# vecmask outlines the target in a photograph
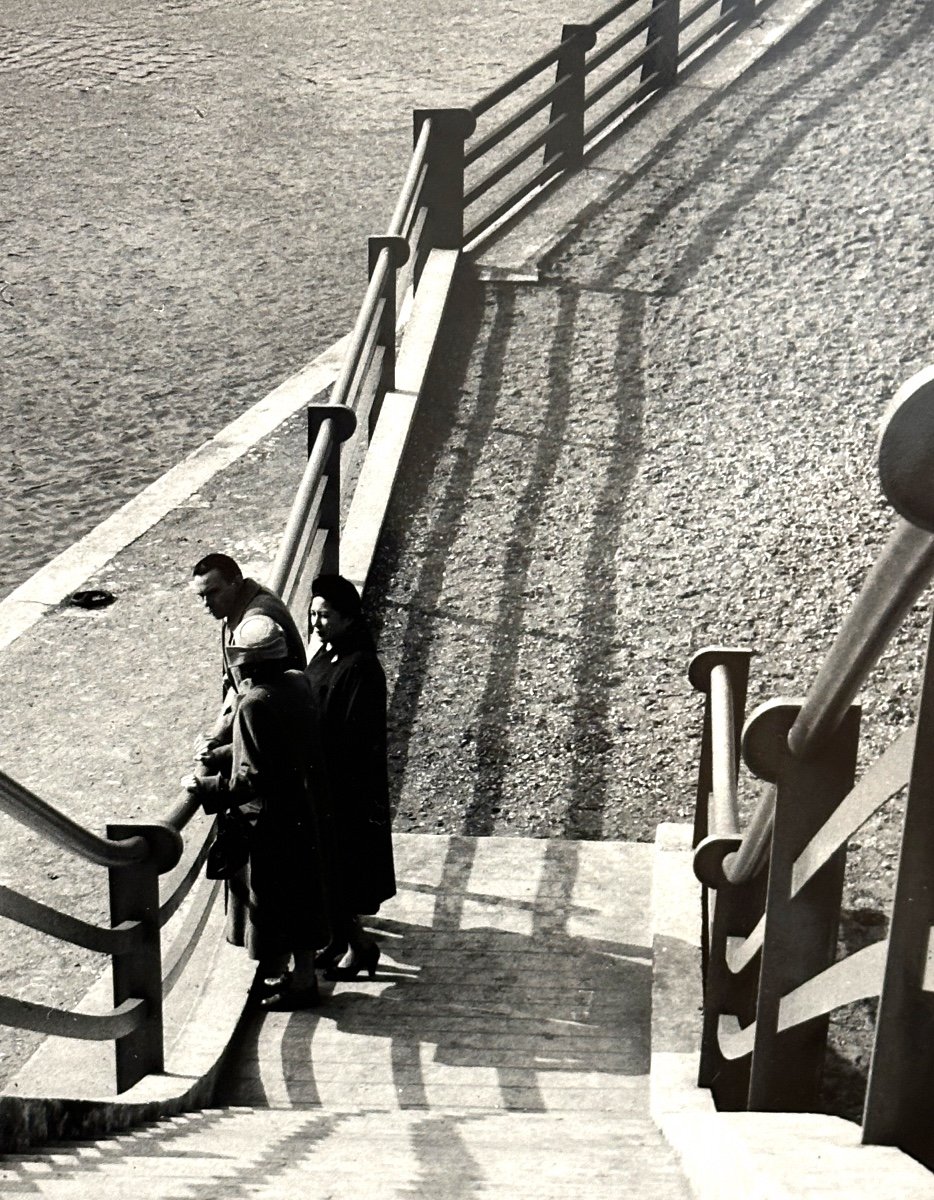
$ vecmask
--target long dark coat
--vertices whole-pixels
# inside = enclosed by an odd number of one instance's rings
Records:
[[[396,890],[389,804],[386,753],[386,679],[369,634],[362,628],[352,628],[346,635],[319,649],[306,669],[317,711],[332,823],[332,868],[330,875],[335,910],[348,914],[373,914]]]
[[[251,823],[249,863],[246,868],[226,884],[227,941],[246,947],[252,958],[266,958],[302,949],[313,950],[326,942],[330,933],[325,900],[318,808],[309,777],[309,729],[314,730],[316,718],[308,681],[302,672],[290,670],[260,683],[255,683],[241,695],[234,714],[229,779],[221,774],[203,779],[204,806],[208,812],[236,807]]]

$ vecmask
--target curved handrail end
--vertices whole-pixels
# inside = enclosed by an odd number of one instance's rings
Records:
[[[709,690],[711,672],[717,666],[730,664],[738,661],[748,664],[755,652],[746,648],[715,645],[703,647],[692,655],[688,667],[688,678],[695,690],[707,694]]]
[[[739,835],[721,836],[714,834],[706,837],[699,842],[694,851],[693,868],[696,878],[708,888],[717,889],[728,882],[723,870],[724,859],[729,855],[738,851],[742,844],[742,839]]]

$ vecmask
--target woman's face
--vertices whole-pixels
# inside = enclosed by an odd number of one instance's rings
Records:
[[[310,610],[310,618],[312,630],[317,633],[323,643],[329,643],[340,637],[352,625],[352,619],[343,615],[319,595],[312,599]]]

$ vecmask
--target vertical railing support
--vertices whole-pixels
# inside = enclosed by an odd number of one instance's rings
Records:
[[[427,158],[427,170],[423,196],[428,209],[429,240],[433,247],[443,249],[462,249],[464,241],[464,147],[466,140],[476,129],[476,119],[468,109],[419,109],[414,111],[414,139],[417,144],[424,121],[431,120],[431,128]]]
[[[143,862],[109,868],[110,917],[112,928],[127,922],[139,922],[139,934],[131,951],[113,956],[113,1006],[118,1007],[128,999],[142,999],[146,1005],[146,1015],[139,1026],[116,1041],[116,1088],[118,1092],[126,1091],[146,1075],[164,1071],[162,971],[159,917],[159,875],[175,864],[180,857],[182,844],[179,832],[166,824],[125,823],[107,825],[107,836],[114,841],[142,835],[150,846],[150,855]]]
[[[763,908],[765,872],[746,885],[730,885],[724,881],[716,891],[705,885],[702,890],[702,967],[704,986],[704,1008],[698,1086],[710,1088],[719,1108],[726,1110],[745,1107],[749,1076],[749,1057],[729,1061],[721,1052],[719,1042],[720,1016],[735,1016],[743,1026],[754,1019],[758,964],[758,957],[739,972],[732,972],[726,958],[731,939],[744,939],[754,928]],[[714,786],[714,698],[712,694],[713,671],[726,671],[732,710],[729,730],[717,732],[731,736],[730,763],[719,764],[736,780],[740,764],[739,745],[745,710],[751,651],[724,647],[706,647],[691,658],[688,674],[693,687],[705,695],[704,718],[694,824],[694,847],[710,839],[724,840],[736,828],[722,828],[723,820],[710,808]]]
[[[900,857],[891,919],[886,966],[882,985],[863,1121],[863,1139],[866,1143],[896,1145],[934,1170],[934,1148],[931,1137],[930,1102],[934,1080],[934,983],[931,966],[934,920],[934,693],[934,617],[932,620],[917,718],[915,749],[909,780]]]
[[[317,527],[325,537],[319,569],[322,573],[335,573],[339,572],[340,548],[341,479],[341,444],[352,436],[356,428],[356,416],[346,405],[310,405],[307,410],[307,453],[311,457],[325,421],[329,421],[331,438],[324,469],[324,490]],[[297,611],[305,611],[299,598]]]
[[[368,274],[371,279],[376,270],[381,254],[385,251],[387,255],[387,268],[381,294],[383,305],[377,336],[377,344],[382,350],[378,387],[368,416],[368,434],[372,436],[385,393],[395,389],[396,334],[397,302],[396,279],[398,269],[405,265],[409,256],[409,247],[405,237],[390,235],[378,235],[368,237]]]
[[[586,52],[596,44],[596,33],[589,25],[567,24],[562,27],[560,56],[556,68],[556,83],[559,88],[552,103],[549,116],[550,131],[545,146],[544,160],[546,164],[557,158],[556,166],[565,171],[573,171],[583,161],[586,75],[585,70]]]
[[[643,64],[641,77],[644,82],[653,76],[658,86],[669,86],[675,82],[678,70],[680,0],[653,0],[647,32],[647,54]]]
[[[800,1111],[813,1109],[819,1093],[829,1018],[825,1015],[780,1031],[780,1007],[782,998],[829,967],[835,961],[846,852],[844,843],[792,898],[792,878],[795,861],[851,788],[854,780],[860,716],[859,706],[851,706],[835,730],[807,759],[794,756],[787,745],[787,735],[801,707],[799,702],[777,700],[761,706],[749,720],[743,738],[743,760],[756,775],[777,785],[775,804],[748,1108],[763,1111]]]

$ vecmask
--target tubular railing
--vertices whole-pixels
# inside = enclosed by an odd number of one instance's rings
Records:
[[[906,382],[887,417],[879,448],[883,489],[900,516],[804,700],[777,699],[759,706],[743,724],[750,651],[712,646],[695,655],[688,670],[692,684],[706,695],[695,826],[694,870],[704,887],[704,1016],[699,1083],[711,1088],[718,1106],[731,1109],[808,1110],[816,1105],[824,1063],[830,1013],[858,999],[880,998],[863,1118],[863,1141],[895,1144],[934,1168],[934,1152],[923,1115],[934,1079],[934,1051],[926,1034],[934,1020],[934,970],[931,953],[934,924],[934,641],[929,641],[916,719],[856,780],[860,711],[854,699],[888,643],[934,576],[934,507],[929,494],[934,458],[934,367]],[[836,958],[847,840],[907,785],[903,839],[888,939]],[[742,767],[765,784],[744,832],[740,828],[737,781]]]
[[[351,439],[368,445],[386,394],[396,389],[396,323],[415,294],[433,250],[457,251],[490,235],[507,216],[525,206],[545,187],[579,167],[586,156],[650,94],[671,83],[692,47],[756,8],[745,0],[720,0],[720,16],[686,47],[680,33],[703,14],[680,16],[680,0],[624,0],[611,6],[590,25],[565,25],[560,43],[468,109],[415,110],[413,154],[386,234],[368,239],[368,285],[329,402],[308,409],[308,458],[268,581],[290,606],[300,625],[306,621],[312,579],[320,571],[338,570],[341,509],[342,446]],[[217,886],[205,887],[197,904],[194,896],[180,932],[163,955],[162,930],[189,898],[200,874],[215,827],[202,828],[187,847],[191,860],[168,896],[160,898],[159,879],[182,861],[183,833],[200,807],[188,794],[178,799],[163,822],[109,824],[106,839],[89,832],[8,777],[0,773],[0,810],[81,858],[109,871],[110,928],[83,921],[0,886],[0,915],[41,932],[112,958],[114,1008],[103,1015],[74,1012],[0,995],[0,1023],[61,1036],[115,1041],[117,1091],[125,1091],[145,1075],[164,1070],[163,1002],[177,982],[206,923]],[[503,112],[498,123],[467,148],[480,119]],[[554,70],[540,94],[530,98],[521,90]],[[467,185],[465,171],[485,173]],[[623,16],[630,21],[623,29],[609,30]],[[465,234],[465,212],[470,207],[472,224]],[[587,58],[607,29],[607,41]]]
[[[464,245],[472,248],[528,205],[537,195],[574,171],[651,95],[673,84],[682,65],[756,11],[756,3],[742,0],[620,0],[588,24],[565,24],[560,43],[462,112],[458,127],[450,129],[445,155],[455,176],[472,175],[462,194],[461,230]],[[464,231],[464,216],[469,208],[469,220]]]

